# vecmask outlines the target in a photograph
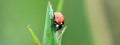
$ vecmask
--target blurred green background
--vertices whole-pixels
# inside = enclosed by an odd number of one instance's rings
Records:
[[[68,27],[63,36],[62,43],[62,45],[120,45],[120,26],[120,1],[118,0],[64,0],[64,4],[63,6],[62,13],[64,14],[65,18],[65,25],[68,26]],[[47,5],[48,0],[0,0],[0,45],[35,45],[33,40],[30,34],[27,29],[27,27],[30,23],[31,25],[31,27],[37,36],[40,40],[42,42],[44,26],[45,21],[45,17],[46,13]],[[50,0],[53,6],[54,12],[57,8],[57,5],[59,0]]]

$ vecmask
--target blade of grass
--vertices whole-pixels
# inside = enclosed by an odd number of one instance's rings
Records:
[[[62,10],[64,0],[59,0],[57,10],[57,12],[61,12]]]
[[[51,21],[53,20],[53,15],[54,17],[53,12],[52,6],[49,1],[48,2],[47,10],[46,14],[45,25],[44,30],[43,41],[43,45],[55,45],[54,36],[53,32],[54,34],[54,27],[51,25],[55,22]]]
[[[58,36],[58,39],[56,40],[58,40],[56,44],[57,45],[61,45],[61,42],[62,36],[65,31],[67,27],[68,26],[65,26]]]
[[[35,42],[36,45],[41,45],[40,41],[39,40],[35,34],[29,26],[28,29],[32,37]]]
[[[61,32],[58,37],[58,41],[59,40],[61,39],[63,34],[65,31],[67,27],[66,25]]]

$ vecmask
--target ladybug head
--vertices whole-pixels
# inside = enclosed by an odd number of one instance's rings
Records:
[[[56,30],[58,30],[62,28],[62,24],[56,24]]]

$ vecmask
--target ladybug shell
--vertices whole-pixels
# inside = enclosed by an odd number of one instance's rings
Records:
[[[64,16],[59,12],[55,12],[54,15],[55,15],[54,18],[55,22],[60,25],[63,25],[64,23]]]

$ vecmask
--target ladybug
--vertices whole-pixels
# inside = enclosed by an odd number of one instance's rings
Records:
[[[56,31],[60,30],[64,24],[64,18],[63,14],[59,12],[55,12],[54,15],[54,19],[55,23]]]

